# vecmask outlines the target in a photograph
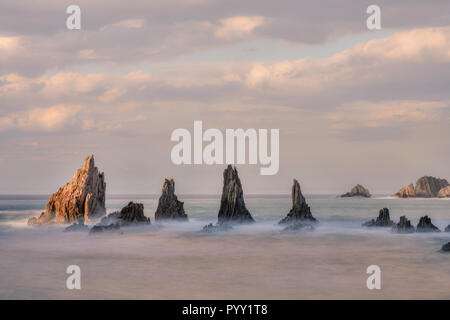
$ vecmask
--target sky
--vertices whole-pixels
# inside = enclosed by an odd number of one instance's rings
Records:
[[[70,0],[15,1],[1,0],[0,8],[0,194],[50,194],[66,183],[88,155],[94,154],[97,166],[105,173],[108,194],[159,194],[165,177],[175,178],[178,194],[220,194],[224,165],[173,165],[170,156],[174,143],[169,139],[173,130],[184,127],[192,132],[194,120],[202,120],[204,129],[280,129],[280,170],[275,176],[260,176],[260,165],[237,165],[246,194],[288,194],[295,177],[306,194],[342,194],[358,183],[367,187],[372,194],[391,194],[425,174],[449,179],[450,135],[450,1],[439,0],[351,1],[347,0],[293,1],[235,0],[162,0],[142,1]],[[76,3],[81,9],[81,30],[68,30],[66,7]],[[366,8],[375,3],[381,8],[381,30],[368,30]]]

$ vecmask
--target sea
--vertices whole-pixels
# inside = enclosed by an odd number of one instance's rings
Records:
[[[428,215],[442,232],[450,223],[450,199],[399,199],[384,195],[377,195],[370,198],[339,198],[335,195],[305,195],[312,213],[319,221],[314,229],[287,234],[278,223],[290,210],[291,200],[289,195],[245,195],[245,202],[256,223],[237,226],[227,232],[207,233],[201,232],[204,225],[216,222],[220,203],[220,195],[179,195],[190,222],[155,223],[154,216],[158,201],[157,195],[109,195],[106,200],[108,213],[119,210],[130,201],[143,203],[146,216],[151,217],[152,225],[124,228],[114,232],[93,235],[86,232],[63,232],[65,227],[60,225],[34,227],[27,225],[27,220],[45,210],[48,195],[0,195],[0,299],[296,299],[450,299],[450,253],[441,252],[442,245],[450,241],[450,232],[401,234],[392,233],[390,228],[368,228],[360,226],[363,222],[377,217],[380,209],[387,207],[390,211],[391,219],[397,222],[403,214],[416,226],[421,216]],[[74,265],[80,268],[80,290],[67,287],[68,267]],[[370,274],[368,266],[379,266],[381,289],[375,289],[367,284]]]

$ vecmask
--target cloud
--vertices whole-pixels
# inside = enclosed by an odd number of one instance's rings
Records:
[[[104,103],[109,103],[114,101],[121,97],[126,91],[125,89],[121,88],[114,88],[107,91],[101,96],[99,97],[99,101],[103,102]]]
[[[221,25],[216,31],[215,34],[216,37],[221,38],[227,40],[238,38],[238,39],[247,37],[258,27],[262,26],[264,22],[264,17],[258,16],[252,16],[254,17],[246,16],[239,16],[219,20]]]
[[[18,113],[12,113],[2,117],[0,117],[0,130],[6,130],[17,129],[27,131],[42,131],[51,132],[65,129],[69,126],[73,126],[78,124],[80,120],[77,116],[84,108],[79,105],[71,106],[58,105],[47,108],[33,108],[24,112]]]

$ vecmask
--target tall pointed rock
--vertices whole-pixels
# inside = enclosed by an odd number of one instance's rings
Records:
[[[237,169],[232,167],[231,165],[228,165],[223,174],[224,182],[220,209],[218,215],[218,224],[229,223],[244,223],[255,222],[245,205],[242,186],[239,178]]]
[[[178,200],[177,196],[175,194],[175,183],[173,179],[165,179],[162,190],[162,193],[159,199],[157,210],[155,214],[155,220],[187,220],[188,217],[183,208],[184,203]]]
[[[318,221],[312,216],[309,205],[307,204],[305,199],[301,191],[299,182],[295,179],[293,180],[292,195],[292,208],[285,218],[280,221],[280,224],[287,223],[302,221],[309,221],[313,222]]]
[[[46,206],[46,211],[41,214],[39,218],[30,218],[27,224],[69,223],[77,222],[81,218],[88,222],[93,217],[100,217],[106,213],[105,202],[105,198],[106,184],[104,180],[104,173],[99,171],[95,164],[94,155],[87,157],[82,167],[75,172],[71,181],[61,188],[55,193],[51,195]]]

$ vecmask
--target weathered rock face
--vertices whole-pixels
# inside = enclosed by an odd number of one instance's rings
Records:
[[[301,192],[300,186],[298,181],[294,179],[293,183],[292,192],[292,208],[285,218],[284,218],[278,223],[282,224],[285,223],[289,223],[301,221],[310,221],[314,222],[317,221],[311,214],[310,208]]]
[[[448,186],[443,188],[438,192],[438,193],[437,197],[441,198],[450,197],[450,186]]]
[[[447,180],[443,179],[441,179],[429,176],[424,176],[419,179],[416,183],[415,191],[416,197],[423,197],[427,198],[432,197],[436,197],[441,189],[445,187],[449,186],[449,184]]]
[[[105,204],[105,196],[106,184],[104,180],[104,174],[98,171],[94,161],[94,156],[88,156],[82,167],[76,171],[70,182],[69,182],[50,197],[46,207],[46,211],[41,214],[39,218],[31,218],[27,224],[69,223],[77,222],[81,218],[88,222],[92,217],[100,217],[106,213]]]
[[[393,232],[400,233],[414,233],[415,231],[414,227],[411,224],[410,220],[408,220],[405,216],[401,216],[400,218],[400,222],[397,224],[393,226]]]
[[[356,186],[352,188],[350,192],[344,193],[346,194],[341,195],[341,197],[371,197],[371,196],[370,192],[366,188],[359,184],[356,185]]]
[[[439,228],[438,228],[432,224],[431,219],[427,216],[423,216],[425,217],[421,217],[417,226],[416,231],[419,232],[440,232]]]
[[[444,252],[450,252],[450,242],[446,243],[448,244],[444,244],[441,250]]]
[[[180,220],[187,221],[188,217],[183,208],[184,203],[178,200],[175,194],[175,183],[173,179],[165,179],[162,190],[157,209],[155,215],[155,220]]]
[[[406,187],[401,188],[395,195],[401,198],[406,198],[415,197],[415,193],[414,186],[415,185],[411,184]]]
[[[120,212],[114,212],[103,218],[97,226],[106,226],[114,224],[118,224],[120,226],[124,226],[143,223],[144,224],[151,224],[150,218],[146,217],[144,214],[144,205],[140,203],[129,202],[124,208],[122,208]]]
[[[364,223],[363,222],[363,226],[370,227],[388,227],[393,225],[394,223],[390,218],[389,208],[384,208],[379,211],[379,215],[376,220],[374,219],[371,220]]]
[[[255,222],[245,205],[242,186],[239,178],[237,169],[232,167],[231,165],[228,165],[227,169],[225,169],[223,174],[224,180],[220,209],[218,215],[218,224],[227,223],[246,223]]]
[[[437,197],[440,191],[441,190],[449,186],[448,180],[436,178],[431,176],[423,176],[417,180],[414,190],[412,184],[399,190],[396,195],[403,198],[410,197],[419,197],[428,198]],[[442,194],[446,194],[444,190]]]

